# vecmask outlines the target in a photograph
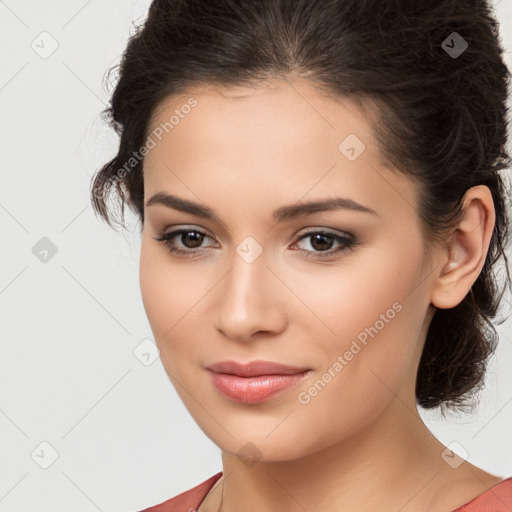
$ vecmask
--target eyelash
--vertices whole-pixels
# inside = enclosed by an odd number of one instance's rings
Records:
[[[308,232],[300,236],[294,244],[295,244],[306,238],[319,234],[325,236],[330,237],[335,241],[344,245],[336,250],[320,251],[311,251],[299,249],[300,253],[305,254],[306,259],[310,257],[312,253],[315,257],[322,258],[331,257],[337,254],[353,250],[357,243],[356,239],[352,237],[343,236],[321,230]],[[201,250],[184,250],[173,246],[170,240],[181,234],[192,233],[196,233],[208,238],[212,238],[202,231],[197,229],[181,229],[167,233],[163,232],[154,239],[164,244],[169,252],[179,257],[190,257],[195,253]]]

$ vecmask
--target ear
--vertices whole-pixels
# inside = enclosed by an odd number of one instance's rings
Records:
[[[479,185],[469,189],[463,197],[463,215],[455,230],[441,250],[436,262],[439,270],[433,284],[431,295],[431,304],[441,309],[448,309],[457,306],[465,297],[478,277],[484,265],[495,224],[495,214],[494,205],[491,193],[487,186]]]

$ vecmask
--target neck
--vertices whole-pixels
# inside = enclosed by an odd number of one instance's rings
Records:
[[[435,488],[444,482],[447,471],[451,469],[440,456],[444,447],[430,432],[424,424],[416,409],[408,407],[397,398],[379,418],[353,434],[345,437],[337,444],[324,447],[310,446],[310,453],[298,459],[273,461],[262,459],[252,465],[232,454],[226,452],[222,453],[224,489],[222,512],[232,512],[242,509],[247,512],[271,512],[277,509],[293,511],[314,510],[318,512],[337,510],[337,512],[387,510],[415,511],[426,510],[425,504],[435,497]],[[309,433],[305,431],[303,442],[307,446]]]

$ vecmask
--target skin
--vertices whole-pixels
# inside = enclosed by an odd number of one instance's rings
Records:
[[[483,267],[495,220],[490,190],[480,185],[466,192],[465,213],[455,234],[436,246],[428,259],[416,210],[418,190],[415,181],[386,167],[377,151],[368,120],[352,102],[323,95],[308,82],[282,80],[252,88],[207,86],[165,100],[152,118],[150,131],[164,122],[192,96],[198,103],[145,157],[144,174],[145,201],[161,190],[210,207],[218,216],[209,220],[157,204],[145,206],[140,265],[140,283],[143,302],[165,369],[184,404],[204,433],[222,450],[223,477],[201,504],[199,512],[217,512],[224,484],[223,511],[356,511],[447,512],[467,502],[503,480],[465,461],[454,470],[441,455],[446,448],[431,434],[418,413],[414,391],[418,364],[434,308],[453,308],[464,298]],[[262,359],[313,369],[308,379],[263,403],[250,405],[233,402],[215,389],[204,366],[227,358],[243,362]],[[397,302],[402,308],[306,405],[298,402],[298,393],[310,388],[362,332]],[[281,206],[333,196],[349,198],[376,211],[377,215],[348,210],[321,212],[275,224],[270,215]],[[193,256],[175,256],[155,237],[181,228],[198,229],[208,234],[195,244],[178,234],[173,243]],[[322,247],[312,236],[299,240],[301,235],[315,230],[356,237],[354,249],[332,253],[342,245],[329,237]],[[348,160],[337,147],[350,134],[356,134],[367,148],[355,161]],[[250,235],[264,251],[250,264],[235,250]],[[236,454],[249,443],[256,447],[255,464],[248,465]],[[333,255],[321,259],[322,248]]]

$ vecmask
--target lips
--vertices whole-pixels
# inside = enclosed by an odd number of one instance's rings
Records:
[[[222,361],[205,367],[210,371],[212,383],[224,396],[238,402],[249,404],[256,404],[267,400],[279,393],[299,383],[311,373],[311,369],[303,367],[295,367],[267,361],[254,361],[247,364],[243,364],[232,361]]]
[[[310,368],[304,367],[295,367],[268,361],[258,360],[244,364],[233,361],[222,361],[209,365],[206,368],[217,373],[236,375],[242,377],[251,377],[267,375],[291,375],[301,373],[310,370]]]

